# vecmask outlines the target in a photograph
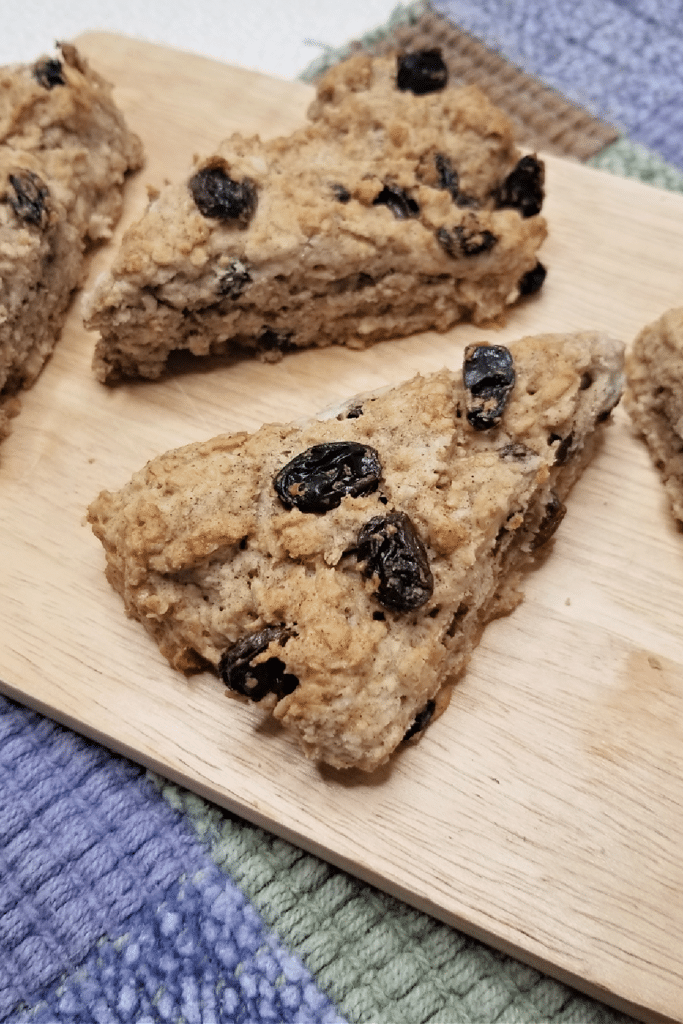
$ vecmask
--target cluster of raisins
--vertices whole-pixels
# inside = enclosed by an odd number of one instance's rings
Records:
[[[356,497],[377,490],[383,472],[378,452],[371,446],[353,441],[333,441],[313,445],[290,460],[274,475],[273,486],[283,507],[311,514],[323,514],[339,506],[346,496]],[[433,594],[434,582],[426,548],[409,516],[400,510],[371,518],[359,531],[355,551],[363,576],[376,582],[375,598],[385,608],[399,613],[412,611],[426,604]],[[253,661],[273,643],[284,646],[295,630],[282,626],[270,626],[240,640],[223,654],[219,666],[220,677],[233,690],[256,701],[273,692],[279,698],[293,691],[298,684],[297,677],[287,672],[283,660],[275,656],[253,665]],[[478,345],[467,348],[463,368],[463,379],[468,398],[468,420],[475,430],[487,429],[498,424],[516,378],[510,351],[502,346]],[[408,739],[425,727],[434,713],[434,703],[430,700],[406,733]],[[550,503],[539,536],[550,535],[560,520],[562,511]],[[352,413],[361,416],[362,407]]]
[[[523,156],[492,195],[496,208],[514,208],[525,218],[539,213],[544,199],[544,165],[534,156]],[[439,49],[429,49],[399,55],[397,67],[397,88],[422,95],[445,88],[448,80],[448,71]],[[451,229],[442,226],[436,233],[437,240],[446,253],[453,258],[467,258],[479,256],[491,250],[499,240],[490,230],[482,228],[473,215],[470,220]],[[448,191],[455,205],[462,208],[476,209],[480,204],[476,198],[461,192],[458,172],[449,157],[441,152],[434,157],[439,188]],[[417,217],[420,211],[418,202],[404,189],[396,185],[386,183],[373,201],[373,205],[386,205],[398,219]],[[547,270],[539,261],[534,268],[524,274],[519,283],[520,296],[532,295],[540,290],[545,280]],[[345,185],[338,183],[331,186],[335,199],[344,204],[350,202],[351,194]]]
[[[377,489],[383,469],[376,449],[358,442],[343,441],[315,444],[289,461],[274,477],[273,485],[283,507],[320,515],[340,505],[344,497],[371,493]],[[376,581],[375,599],[386,608],[401,613],[422,607],[432,596],[434,583],[426,549],[407,513],[395,511],[371,518],[359,531],[355,551],[363,576]],[[284,626],[271,626],[241,639],[223,654],[218,668],[222,679],[233,690],[257,702],[270,693],[282,697],[294,691],[299,681],[276,655],[255,665],[251,664],[274,643],[283,647],[295,631]],[[516,380],[511,353],[503,346],[469,346],[463,366],[468,422],[478,432],[498,425]],[[234,182],[221,168],[213,167],[198,173],[189,183],[194,200],[204,216],[248,222],[256,206],[256,193],[250,181]],[[524,218],[539,213],[543,198],[543,166],[534,157],[523,157],[494,195],[497,207],[515,207]],[[438,49],[405,54],[398,58],[397,87],[420,96],[445,87],[449,74]],[[490,250],[498,239],[474,220],[451,229],[441,228],[436,235],[445,252],[454,257],[475,256]],[[372,205],[386,205],[399,220],[419,216],[419,205],[403,188],[385,183]],[[476,200],[460,192],[458,172],[444,154],[435,155],[439,187],[448,191],[455,204],[466,207],[478,206]],[[550,500],[537,535],[539,546],[553,533],[565,513],[562,502]],[[243,266],[228,269],[221,285],[221,293],[236,297],[251,278]],[[522,278],[519,292],[525,296],[541,289],[547,271],[540,263]],[[403,738],[408,740],[427,727],[435,712],[435,702],[431,699],[418,714]],[[343,184],[330,186],[337,201],[345,205],[352,196]],[[510,447],[509,458],[526,456]],[[363,414],[361,406],[349,413],[349,418]]]
[[[274,477],[274,487],[285,509],[297,508],[306,513],[324,513],[339,506],[346,495],[355,496],[370,493],[377,489],[382,471],[379,455],[374,448],[357,442],[339,441],[314,445],[291,460]],[[422,606],[433,593],[433,581],[426,550],[409,517],[403,512],[393,512],[386,515],[372,518],[361,530],[357,539],[356,552],[366,577],[378,579],[376,598],[386,607],[396,611],[407,611]]]
[[[522,158],[500,187],[493,193],[496,208],[516,208],[522,217],[532,216],[540,212],[544,196],[543,186],[544,176],[543,165],[534,157],[527,156]],[[451,229],[443,227],[436,231],[437,240],[446,253],[453,258],[475,257],[491,250],[497,242],[497,238],[490,230],[481,228],[474,214],[469,219]],[[446,155],[437,152],[435,159],[438,187],[447,191],[457,207],[475,209],[480,205],[476,199],[461,192],[458,172]],[[521,296],[533,295],[540,290],[545,280],[547,271],[539,261],[534,267],[523,275],[519,283],[519,292]]]
[[[371,493],[377,489],[382,471],[379,455],[371,446],[351,441],[337,441],[313,445],[290,460],[274,477],[273,486],[283,506],[306,513],[323,514],[339,506],[344,497]],[[411,611],[424,605],[432,595],[434,584],[426,549],[408,515],[403,512],[391,512],[386,515],[373,517],[360,529],[355,550],[364,577],[377,581],[376,598],[383,607],[399,612]],[[295,631],[284,626],[271,626],[241,639],[224,653],[219,664],[219,674],[228,687],[257,702],[272,692],[279,698],[293,691],[298,684],[297,677],[287,672],[283,661],[275,656],[253,665],[253,661],[273,643],[284,646]],[[431,712],[418,717],[409,731],[411,736],[427,724]]]

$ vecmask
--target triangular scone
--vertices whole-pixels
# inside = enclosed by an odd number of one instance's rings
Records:
[[[81,283],[86,248],[96,241],[110,236],[121,212],[124,175],[142,163],[141,141],[129,130],[114,103],[110,86],[93,71],[70,43],[61,45],[59,58],[43,58],[32,65],[0,69],[0,438],[9,430],[9,417],[16,404],[16,392],[33,384],[58,339],[74,289]]]
[[[547,233],[540,211],[543,198],[543,164],[533,156],[520,156],[508,119],[475,88],[452,89],[439,77],[437,91],[420,94],[397,86],[397,60],[358,55],[327,74],[319,86],[308,124],[290,136],[267,141],[234,135],[194,166],[184,181],[163,188],[125,237],[110,271],[103,275],[83,304],[86,325],[100,332],[94,358],[95,373],[102,382],[128,376],[159,377],[173,350],[188,350],[197,356],[247,350],[273,361],[292,348],[340,343],[359,348],[367,343],[430,329],[444,330],[466,317],[479,324],[494,319],[522,295],[539,290],[546,272],[536,254]]]
[[[447,704],[450,682],[466,663],[486,620],[517,605],[519,577],[562,520],[565,495],[593,452],[599,429],[622,394],[622,344],[595,333],[522,339],[512,347],[478,346],[467,350],[464,372],[441,371],[350,402],[335,414],[301,424],[267,425],[252,434],[224,435],[156,457],[117,493],[102,492],[89,508],[89,521],[105,549],[107,578],[123,598],[128,614],[142,622],[173,666],[184,671],[213,668],[236,696],[257,700],[297,736],[307,756],[340,767],[377,768],[409,733],[418,731]]]
[[[643,436],[664,483],[674,516],[683,524],[683,307],[667,311],[655,322],[645,327],[639,334],[628,353],[627,360],[627,387],[625,393],[625,405],[635,425]]]

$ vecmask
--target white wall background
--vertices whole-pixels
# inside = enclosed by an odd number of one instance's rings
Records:
[[[84,31],[105,29],[172,46],[289,79],[294,78],[324,51],[320,44],[337,47],[385,23],[398,4],[398,0],[290,0],[289,4],[274,0],[96,0],[5,0],[2,4],[2,30],[0,34],[0,65],[32,61],[42,54],[52,51],[55,40],[71,40]]]

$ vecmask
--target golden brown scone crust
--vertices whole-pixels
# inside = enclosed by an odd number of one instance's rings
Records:
[[[32,384],[52,351],[60,333],[72,294],[82,278],[85,251],[92,242],[109,237],[121,213],[124,174],[142,164],[141,141],[127,129],[113,101],[110,86],[87,65],[73,45],[64,43],[57,58],[43,58],[31,65],[0,69],[0,437],[8,431],[10,415],[15,411],[17,391]]]
[[[355,766],[370,771],[386,760],[431,700],[436,714],[445,707],[452,678],[463,668],[486,620],[517,605],[519,575],[561,520],[565,495],[593,450],[595,438],[622,390],[622,345],[595,333],[522,339],[512,347],[516,381],[499,425],[483,431],[473,429],[466,416],[467,397],[461,373],[445,370],[348,402],[339,413],[297,424],[268,424],[252,434],[224,435],[156,457],[118,492],[102,492],[89,508],[89,519],[106,552],[106,573],[131,615],[143,623],[173,666],[184,671],[218,666],[225,651],[241,639],[269,627],[285,627],[289,634],[283,647],[274,641],[257,660],[279,657],[299,685],[281,700],[271,693],[259,703],[295,733],[306,755],[338,767]],[[310,446],[333,441],[355,441],[375,448],[382,466],[378,489],[343,501],[323,514],[284,507],[272,483],[280,468]],[[394,512],[407,513],[424,546],[433,578],[433,593],[414,610],[395,610],[378,600],[378,575],[367,575],[357,552],[359,532],[370,519]]]
[[[500,316],[520,295],[520,281],[536,267],[547,227],[542,215],[522,216],[517,208],[499,208],[496,192],[520,160],[507,119],[475,88],[448,88],[422,97],[396,89],[396,60],[356,56],[330,72],[320,85],[307,125],[290,136],[267,141],[234,135],[194,167],[186,180],[163,189],[127,234],[112,269],[96,285],[83,306],[87,326],[100,331],[94,359],[95,372],[104,382],[127,376],[159,377],[172,350],[185,349],[197,355],[246,349],[272,361],[291,348],[341,343],[360,348],[371,342],[430,329],[444,330],[466,317],[480,324]],[[256,196],[254,212],[247,219],[223,220],[202,214],[188,185],[193,175],[218,167],[234,182],[250,182]],[[458,184],[447,189],[439,171],[445,158]],[[403,196],[395,210],[386,189]]]
[[[666,312],[655,322],[642,329],[627,355],[627,387],[625,393],[625,405],[634,423],[646,442],[654,462],[661,475],[674,516],[683,524],[683,308],[676,308]]]

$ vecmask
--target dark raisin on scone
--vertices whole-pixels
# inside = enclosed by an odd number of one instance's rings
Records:
[[[272,362],[301,347],[343,344],[359,349],[375,341],[432,329],[443,331],[466,318],[480,325],[498,318],[522,296],[542,288],[538,251],[547,233],[541,211],[544,187],[542,162],[517,150],[510,121],[477,89],[448,86],[438,53],[422,51],[386,59],[357,55],[329,71],[319,85],[306,126],[285,137],[267,141],[235,135],[221,143],[214,154],[198,161],[186,179],[160,190],[141,219],[126,234],[111,268],[96,282],[83,307],[86,325],[99,333],[93,358],[96,376],[107,383],[134,376],[157,378],[166,370],[171,351],[184,349],[196,355],[248,353]]]
[[[399,90],[412,92],[416,95],[424,95],[444,88],[448,81],[448,69],[441,52],[437,47],[432,49],[407,52],[399,55],[397,59],[397,66],[396,83]]]
[[[110,236],[121,211],[124,175],[141,164],[141,146],[138,138],[128,130],[112,99],[110,87],[90,68],[72,45],[63,43],[58,58],[44,58],[31,65],[0,69],[0,345],[0,437],[7,433],[18,391],[32,385],[57,342],[74,289],[81,283],[85,252],[92,243]]]
[[[509,347],[482,345],[471,348],[460,371],[442,371],[351,400],[341,408],[300,423],[266,425],[251,434],[224,435],[157,456],[118,492],[103,491],[89,507],[88,518],[106,553],[106,574],[131,616],[143,623],[173,667],[186,672],[213,667],[235,699],[253,702],[293,732],[307,756],[337,766],[375,770],[407,738],[413,743],[446,708],[453,680],[464,667],[486,621],[519,603],[519,577],[562,524],[569,489],[591,456],[623,385],[623,345],[596,332],[524,339]],[[488,379],[492,414],[468,419],[468,409]]]
[[[661,477],[674,515],[679,522],[683,524],[683,307],[666,311],[657,321],[646,326],[638,335],[627,354],[627,385],[625,393],[625,406],[634,424],[644,439]]]

